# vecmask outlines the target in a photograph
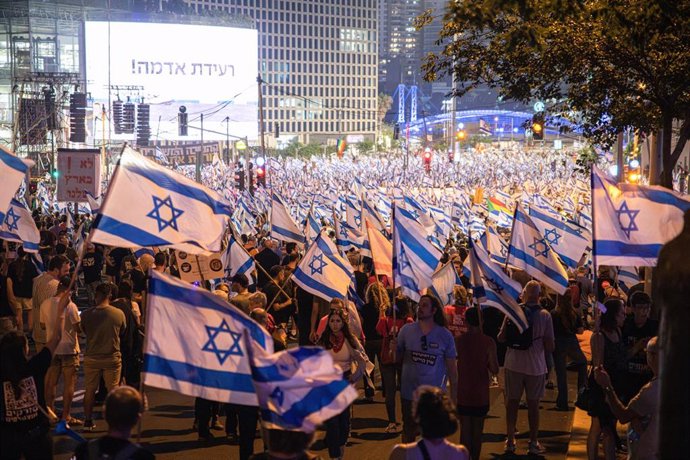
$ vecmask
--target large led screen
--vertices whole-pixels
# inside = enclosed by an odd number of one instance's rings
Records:
[[[200,116],[203,112],[203,140],[225,140],[228,132],[231,141],[238,137],[257,138],[257,102],[258,94],[256,81],[258,52],[257,31],[252,29],[195,25],[119,22],[87,21],[85,25],[86,69],[87,89],[94,101],[94,117],[98,117],[98,107],[108,107],[108,101],[127,100],[128,95],[135,104],[142,99],[150,105],[151,140],[198,140],[202,137]],[[187,136],[180,136],[178,130],[178,112],[181,105],[186,107],[189,128]],[[133,140],[134,134],[114,134],[115,129],[110,129],[108,135],[121,140]],[[94,123],[92,133],[98,139],[102,134],[102,123]]]

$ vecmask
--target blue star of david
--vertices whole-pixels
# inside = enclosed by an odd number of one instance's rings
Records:
[[[357,227],[360,228],[361,226],[361,212],[360,214],[356,214],[354,217],[355,222]]]
[[[545,238],[549,243],[551,245],[558,245],[559,243],[560,238],[562,238],[562,235],[558,233],[556,228],[555,228],[548,230],[548,228],[545,232]]]
[[[158,225],[159,232],[161,232],[168,227],[172,228],[178,232],[178,228],[176,219],[184,213],[182,210],[174,207],[170,196],[162,200],[154,195],[153,197],[154,209],[146,215],[156,220]],[[161,216],[161,208],[166,205],[170,210],[170,218],[166,220],[165,217]]]
[[[328,265],[323,259],[323,254],[318,254],[320,255],[315,256],[309,264],[311,271],[311,275],[314,275],[316,273],[323,275],[323,268]]]
[[[273,391],[270,396],[270,398],[275,400],[278,404],[280,406],[282,406],[284,399],[284,394],[280,387],[276,387]]]
[[[5,217],[5,222],[9,231],[15,231],[19,229],[17,223],[21,217],[14,212],[14,208],[10,207]]]
[[[623,201],[620,207],[616,212],[619,221],[620,227],[626,235],[627,238],[630,238],[632,231],[638,231],[639,229],[635,222],[635,218],[636,218],[640,211],[638,210],[631,210],[629,209],[626,201]],[[622,215],[628,215],[628,225],[624,226],[623,220],[621,218]]]
[[[548,256],[549,248],[544,238],[540,239],[534,238],[534,243],[528,246],[530,248],[534,250],[535,257],[541,256],[544,257]],[[543,249],[539,249],[540,244]]]
[[[494,278],[488,278],[485,276],[481,276],[484,281],[489,287],[491,289],[495,292],[500,295],[504,288],[497,284]]]
[[[418,220],[420,216],[419,212],[416,210],[411,210],[410,213],[414,218],[416,220]]]
[[[340,233],[343,237],[347,237],[348,236],[348,232],[347,228],[343,225],[341,225],[340,228]]]
[[[225,319],[223,319],[219,327],[214,327],[206,325],[205,327],[209,338],[208,342],[203,346],[202,351],[214,352],[222,366],[228,357],[233,355],[238,356],[243,356],[240,346],[240,342],[241,334],[230,330],[229,326]],[[232,340],[232,344],[225,350],[218,347],[216,340],[220,334],[228,334]]]
[[[501,245],[500,251],[500,255],[503,257],[507,257],[508,255],[508,247],[503,245]]]

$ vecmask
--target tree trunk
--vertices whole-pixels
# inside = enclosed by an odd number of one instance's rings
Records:
[[[662,129],[663,133],[661,150],[662,166],[662,171],[660,185],[673,190],[673,171],[676,163],[672,158],[672,149],[671,151],[673,134],[673,115],[664,113],[662,123]]]

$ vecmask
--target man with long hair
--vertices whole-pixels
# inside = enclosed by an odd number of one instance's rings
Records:
[[[403,420],[402,441],[406,443],[413,442],[417,435],[418,427],[412,415],[413,395],[416,389],[421,385],[431,385],[445,389],[446,378],[450,383],[452,390],[449,394],[451,399],[455,404],[457,383],[457,370],[456,361],[457,355],[453,335],[446,327],[446,320],[441,302],[435,297],[430,295],[422,295],[418,304],[417,321],[402,327],[396,340],[396,360],[402,363],[401,401]]]

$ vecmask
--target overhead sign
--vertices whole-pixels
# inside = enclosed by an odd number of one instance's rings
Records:
[[[62,202],[87,202],[86,191],[96,197],[101,195],[101,168],[100,151],[97,149],[58,149],[57,158],[57,201]]]
[[[209,256],[201,255],[197,256],[181,251],[176,251],[176,257],[181,280],[189,282],[217,279],[224,277],[224,266],[220,253]]]

